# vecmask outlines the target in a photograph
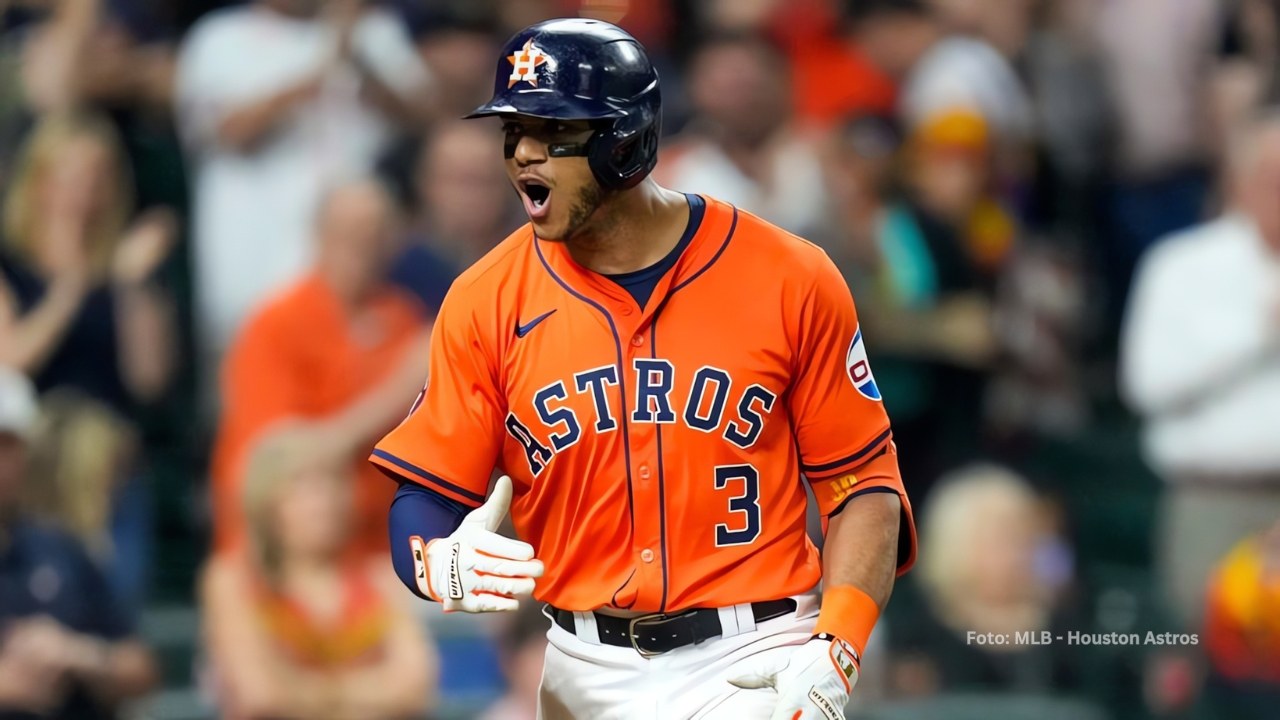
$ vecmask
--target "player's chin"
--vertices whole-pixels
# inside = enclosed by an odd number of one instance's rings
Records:
[[[530,217],[530,222],[536,236],[540,239],[553,242],[563,242],[566,238],[568,234],[567,223],[561,219],[553,218],[540,218]]]

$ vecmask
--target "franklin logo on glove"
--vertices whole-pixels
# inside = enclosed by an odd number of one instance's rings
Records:
[[[460,544],[455,542],[451,547],[449,587],[449,594],[450,598],[455,600],[462,599],[463,595],[461,579],[459,567]]]
[[[534,558],[534,550],[529,544],[499,535],[496,531],[507,513],[514,492],[509,476],[501,476],[487,501],[467,515],[457,530],[448,537],[425,542],[418,535],[410,538],[419,593],[442,603],[445,611],[486,612],[515,610],[518,606],[517,595],[528,595],[533,592],[536,578],[541,577],[544,569],[542,562]],[[441,598],[436,587],[447,588],[447,597]]]

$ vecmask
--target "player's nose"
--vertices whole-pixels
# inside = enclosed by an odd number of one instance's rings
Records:
[[[524,135],[518,140],[513,157],[521,167],[537,163],[545,162],[548,156],[546,143],[529,135]]]

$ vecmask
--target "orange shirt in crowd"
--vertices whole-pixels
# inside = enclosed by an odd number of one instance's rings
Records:
[[[769,32],[785,50],[791,63],[793,105],[797,117],[819,128],[828,127],[854,115],[870,113],[893,114],[896,101],[896,88],[891,78],[884,74],[842,34],[837,10],[831,0],[793,0],[779,4]]]
[[[266,304],[241,329],[224,362],[221,383],[221,417],[212,465],[214,538],[216,551],[223,552],[242,545],[246,536],[242,496],[244,466],[257,438],[274,423],[290,418],[323,418],[339,412],[390,375],[425,328],[425,319],[419,304],[411,297],[388,286],[369,300],[366,316],[357,326],[334,292],[316,275],[305,277]],[[352,474],[357,484],[355,494],[355,533],[357,550],[372,552],[387,550],[386,512],[397,487],[364,461],[373,443],[352,456]]]
[[[820,127],[829,126],[851,116],[870,113],[892,115],[896,100],[896,89],[891,80],[870,63],[857,49],[837,38],[815,38],[813,43],[798,49],[793,56],[793,100],[798,116]]]
[[[294,664],[319,671],[346,669],[377,660],[385,650],[394,619],[392,609],[366,566],[357,562],[348,562],[343,569],[341,609],[337,617],[326,621],[314,616],[304,604],[270,586],[261,575],[246,567],[251,576],[260,623],[279,652]]]

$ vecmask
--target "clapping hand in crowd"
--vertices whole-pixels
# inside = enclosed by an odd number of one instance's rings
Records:
[[[169,255],[177,239],[178,225],[176,215],[168,208],[156,208],[143,213],[127,232],[116,247],[112,261],[111,274],[112,283],[119,287],[135,287],[146,283],[155,273]]]
[[[53,619],[43,616],[17,620],[4,633],[0,642],[0,707],[15,708],[35,712],[46,712],[56,707],[64,697],[70,680],[90,674],[95,660],[103,656],[106,647],[89,638],[75,633]]]

